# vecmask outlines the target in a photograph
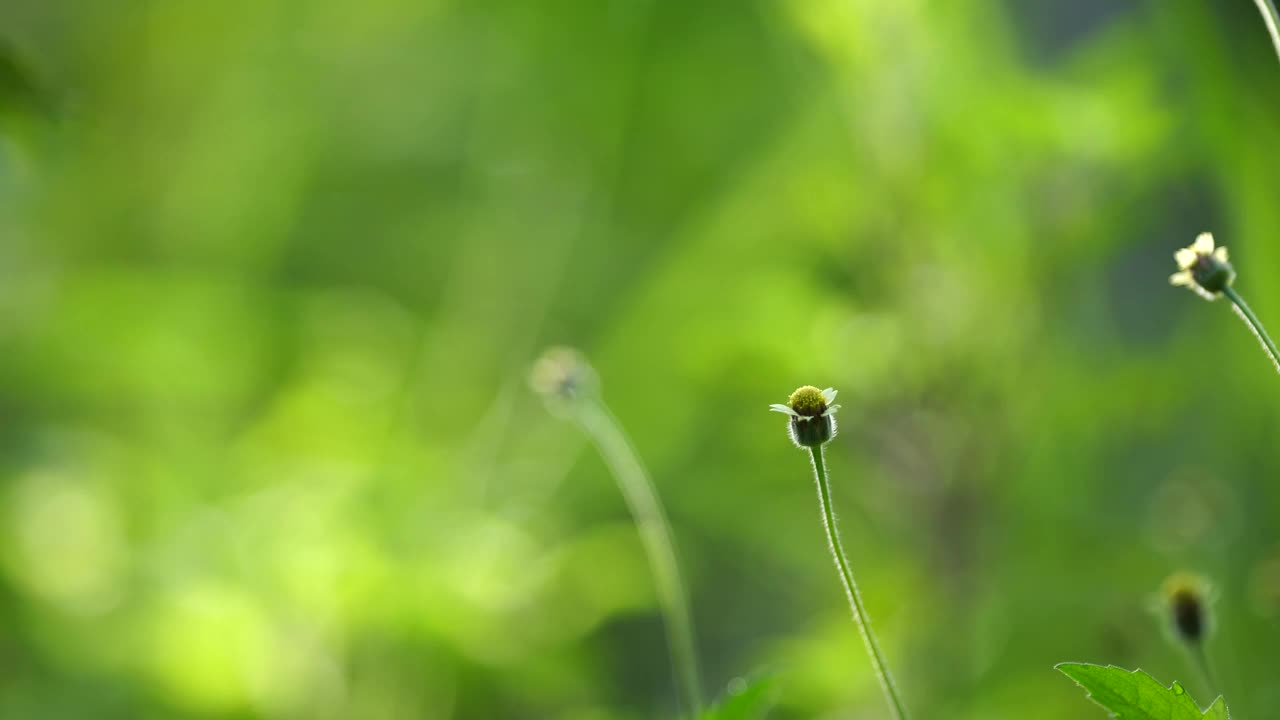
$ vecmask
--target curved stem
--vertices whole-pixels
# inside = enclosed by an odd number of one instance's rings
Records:
[[[1247,325],[1261,344],[1278,372],[1280,372],[1280,350],[1268,334],[1257,317],[1239,294],[1232,288],[1228,286],[1222,291],[1230,301],[1236,313]]]
[[[876,639],[839,537],[831,496],[830,485],[821,446],[810,448],[824,523],[833,557],[842,580],[855,622],[859,630],[886,698],[894,712],[894,716],[900,720],[907,718],[905,707]]]
[[[1280,12],[1278,12],[1273,0],[1255,0],[1255,3],[1263,17],[1265,23],[1278,57],[1280,59]]]
[[[641,539],[654,580],[657,597],[664,619],[673,666],[686,712],[696,716],[701,714],[703,705],[692,621],[680,573],[673,537],[658,495],[637,455],[618,423],[603,404],[593,399],[586,399],[578,405],[576,416],[609,467],[629,508]]]

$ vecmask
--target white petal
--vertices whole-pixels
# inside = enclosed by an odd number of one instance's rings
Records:
[[[836,397],[839,392],[831,388],[827,388],[821,392],[827,405],[832,404]]]
[[[825,417],[832,415],[842,407],[839,405],[832,405],[821,415]]]
[[[1175,252],[1174,257],[1180,270],[1187,270],[1195,264],[1197,257],[1196,251],[1191,248],[1181,248]]]
[[[788,406],[781,404],[771,404],[769,409],[772,411],[784,413],[792,417],[800,417],[797,413]]]
[[[1170,276],[1169,280],[1172,285],[1179,286],[1185,286],[1189,287],[1193,285],[1193,280],[1190,272],[1184,270]]]
[[[1198,254],[1210,254],[1214,249],[1214,240],[1211,233],[1205,232],[1198,235],[1192,247]]]
[[[1213,252],[1213,256],[1220,262],[1227,262],[1229,258],[1226,246],[1220,246]]]
[[[1194,284],[1189,287],[1207,301],[1214,301],[1221,295],[1220,294],[1211,293],[1200,286]]]

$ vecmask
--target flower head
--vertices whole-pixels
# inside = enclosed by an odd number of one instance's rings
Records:
[[[1174,255],[1180,271],[1170,277],[1171,284],[1187,287],[1211,302],[1221,295],[1234,281],[1236,274],[1230,262],[1226,247],[1216,247],[1212,234],[1206,232],[1199,235],[1191,246],[1179,249]]]
[[[1205,578],[1188,572],[1178,572],[1167,578],[1162,585],[1161,592],[1162,613],[1168,617],[1171,629],[1177,638],[1186,643],[1194,645],[1200,643],[1210,631],[1212,617],[1209,606],[1211,598],[1211,586]]]
[[[558,414],[567,412],[572,403],[598,390],[598,379],[593,369],[580,352],[570,347],[559,346],[548,348],[533,366],[529,377],[530,387],[546,401],[549,408]]]
[[[840,406],[833,404],[838,392],[831,388],[820,390],[813,386],[802,386],[793,392],[789,398],[787,404],[772,404],[769,410],[783,413],[789,416],[789,429],[792,440],[799,447],[817,447],[829,441],[836,434],[836,425],[834,415]]]

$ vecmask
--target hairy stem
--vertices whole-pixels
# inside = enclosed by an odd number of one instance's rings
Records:
[[[579,405],[575,416],[596,446],[611,471],[628,506],[641,539],[654,580],[657,597],[664,619],[673,665],[685,711],[694,716],[701,714],[703,704],[691,616],[680,572],[672,533],[656,491],[636,453],[616,420],[602,403],[594,399],[585,399]]]
[[[886,698],[898,720],[907,718],[905,706],[876,639],[839,537],[831,495],[830,485],[821,446],[810,448],[824,523],[834,561],[843,583],[855,622],[859,630]]]
[[[1222,291],[1231,302],[1235,312],[1250,329],[1257,338],[1278,372],[1280,372],[1280,350],[1268,334],[1258,318],[1237,292],[1229,286]]]
[[[1278,12],[1273,0],[1255,0],[1255,3],[1263,17],[1265,23],[1278,57],[1280,59],[1280,12]]]

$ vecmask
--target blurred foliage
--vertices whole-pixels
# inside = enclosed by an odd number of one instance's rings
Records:
[[[690,584],[709,696],[762,669],[775,676],[775,719],[882,718],[885,709],[826,554],[807,462],[766,407],[803,383],[841,390],[841,433],[829,452],[845,540],[884,647],[919,718],[1079,718],[1090,710],[1052,666],[1067,659],[1140,667],[1206,698],[1146,607],[1163,576],[1184,566],[1210,575],[1220,593],[1214,655],[1227,699],[1239,717],[1265,717],[1280,701],[1273,667],[1280,614],[1280,384],[1228,310],[1167,287],[1173,251],[1206,229],[1231,248],[1243,291],[1264,320],[1280,325],[1280,169],[1270,148],[1280,133],[1280,72],[1253,3],[850,0],[543,0],[224,0],[218,3],[0,0],[0,619],[0,718],[400,718],[629,720],[672,716],[673,685],[644,557],[612,481],[571,425],[550,416],[524,385],[529,362],[550,343],[582,347],[665,498]]]
[[[744,679],[738,678],[731,682],[723,698],[701,716],[701,720],[757,720],[764,717],[775,700],[775,690],[773,681],[768,677],[756,679],[749,683]]]

